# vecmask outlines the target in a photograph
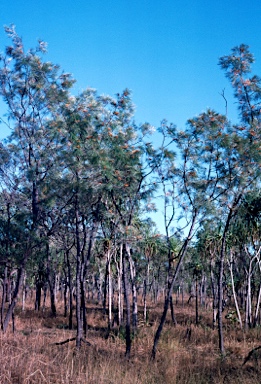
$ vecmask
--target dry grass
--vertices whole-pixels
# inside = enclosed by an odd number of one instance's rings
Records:
[[[161,310],[161,305],[150,309],[150,324],[140,328],[138,334],[133,342],[132,355],[128,362],[124,356],[125,346],[123,337],[113,335],[105,339],[106,321],[99,306],[93,304],[88,307],[88,321],[89,325],[88,340],[92,346],[84,344],[81,351],[76,351],[74,341],[63,345],[56,345],[55,343],[74,337],[76,332],[67,330],[67,320],[61,314],[63,308],[58,308],[59,315],[55,318],[50,317],[49,311],[37,313],[31,309],[29,304],[25,311],[17,310],[16,321],[16,331],[13,335],[10,329],[6,334],[0,333],[0,383],[31,384],[49,383],[106,384],[157,384],[165,383],[196,384],[210,383],[214,384],[227,383],[260,383],[261,359],[256,356],[243,366],[244,359],[250,350],[259,345],[260,335],[260,329],[251,330],[248,334],[244,334],[228,321],[225,324],[225,343],[227,354],[226,360],[222,361],[217,348],[218,344],[217,331],[211,329],[211,312],[202,311],[201,325],[197,326],[193,325],[194,315],[192,306],[176,306],[176,313],[178,324],[175,328],[167,321],[159,346],[159,350],[155,361],[150,361],[150,353]]]

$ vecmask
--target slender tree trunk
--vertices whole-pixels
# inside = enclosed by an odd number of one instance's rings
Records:
[[[95,236],[97,232],[98,228],[97,222],[95,220],[93,223],[89,238],[87,253],[85,255],[85,251],[87,242],[86,230],[84,221],[85,219],[83,215],[82,220],[82,224],[84,232],[84,239],[82,248],[80,254],[81,252],[81,266],[80,270],[81,292],[81,315],[84,335],[86,338],[87,334],[87,330],[88,326],[87,322],[86,301],[86,286],[85,281],[87,273],[88,264],[90,259],[92,250],[96,240]],[[79,249],[80,251],[80,246]]]
[[[127,252],[126,250],[126,246],[124,243],[123,248],[123,255],[122,259],[123,269],[123,276],[124,294],[126,309],[126,324],[125,328],[126,334],[125,336],[126,340],[126,350],[125,355],[128,359],[130,357],[131,347],[131,331],[130,322],[131,324],[130,315],[130,308],[129,291],[129,287],[127,274],[126,261]]]
[[[86,339],[87,333],[87,326],[86,309],[86,304],[85,299],[86,293],[85,286],[85,282],[83,278],[83,276],[81,276],[81,316],[83,328],[83,333]]]
[[[259,288],[258,297],[255,311],[254,324],[255,327],[258,323],[259,312],[261,300],[261,285],[260,283]],[[260,258],[258,254],[258,261],[259,271],[261,272]]]
[[[252,269],[251,271],[252,263],[251,262],[250,265],[249,269],[247,273],[247,282],[246,301],[246,308],[245,325],[246,329],[248,329],[252,327],[252,308],[251,289],[251,285]]]
[[[47,267],[46,271],[48,284],[49,286],[50,294],[51,306],[52,316],[55,317],[56,317],[56,313],[55,296],[55,272],[53,269],[51,257],[49,248],[49,244],[47,243],[46,247],[47,259]]]
[[[122,295],[122,291],[123,271],[122,264],[123,254],[123,248],[122,244],[120,244],[119,255],[119,261],[116,261],[117,270],[118,278],[117,276],[118,288],[118,325],[119,327],[122,325],[123,317],[123,310]]]
[[[133,310],[132,314],[133,322],[133,329],[135,333],[138,323],[138,309],[137,298],[136,279],[136,273],[135,264],[132,258],[131,253],[129,246],[126,245],[126,249],[128,256],[129,263],[130,269],[130,273],[132,288],[132,296],[133,302],[132,306]]]
[[[11,272],[7,275],[6,284],[6,294],[5,301],[6,303],[10,303],[11,301],[12,292],[11,281]]]
[[[110,332],[112,325],[112,284],[111,267],[111,255],[109,250],[108,252],[108,329]]]
[[[68,312],[68,302],[67,298],[68,292],[68,284],[67,277],[65,274],[65,280],[63,293],[64,309],[64,316],[66,319]]]
[[[163,312],[162,315],[159,326],[157,330],[154,338],[154,342],[152,350],[152,356],[151,354],[152,359],[155,359],[156,355],[157,347],[166,319],[167,314],[171,298],[174,285],[176,280],[178,276],[179,271],[186,254],[188,247],[190,241],[192,237],[194,228],[196,221],[197,215],[197,211],[196,211],[193,216],[190,228],[189,233],[179,253],[179,259],[170,285],[168,288],[167,294],[165,299]]]
[[[175,327],[177,324],[176,318],[175,316],[174,307],[172,294],[171,293],[170,299],[169,306],[170,304],[171,316],[172,322]]]
[[[48,281],[50,293],[51,308],[52,316],[55,317],[56,317],[57,312],[56,312],[55,295],[55,279],[54,272],[48,275]]]
[[[66,250],[66,260],[68,275],[68,279],[69,297],[69,325],[68,323],[69,330],[72,330],[73,326],[73,291],[72,280],[71,265],[69,257],[69,250]]]
[[[195,306],[196,312],[196,325],[200,324],[199,323],[199,315],[198,300],[198,277],[196,277],[195,288],[196,302]]]
[[[146,275],[144,281],[144,285],[143,302],[143,316],[145,323],[147,320],[147,288],[149,284],[149,280],[150,262],[148,258],[147,262]]]
[[[2,283],[2,293],[1,310],[1,327],[3,330],[4,313],[5,307],[6,291],[6,285],[8,269],[6,265],[5,267],[4,272],[4,279]]]
[[[40,310],[41,306],[41,295],[42,287],[42,283],[41,281],[37,281],[35,285],[35,310],[38,311]]]
[[[206,277],[203,273],[202,279],[201,277],[200,288],[200,304],[201,306],[206,308]]]
[[[233,253],[231,249],[230,251],[230,255],[229,266],[231,281],[232,289],[234,300],[235,305],[238,319],[240,324],[240,328],[243,329],[243,326],[240,312],[238,304],[237,297],[235,289],[234,279],[233,268]]]
[[[168,290],[170,289],[172,278],[174,271],[174,258],[171,251],[171,245],[170,245],[168,236],[167,234],[168,242],[169,253],[168,260],[169,260],[168,275],[167,282],[168,286]],[[170,305],[172,323],[176,326],[176,321],[175,317],[173,300],[172,293],[171,293],[169,301],[169,307]]]
[[[105,273],[104,278],[103,295],[103,308],[104,318],[106,314],[107,302],[107,298],[108,282],[108,255],[107,253],[106,262]]]
[[[81,258],[80,244],[79,223],[78,202],[78,196],[76,195],[75,213],[76,225],[75,229],[76,241],[76,317],[77,325],[76,344],[76,348],[80,349],[81,345],[81,341],[83,336],[83,328],[81,312],[81,303],[82,305],[81,296],[81,271],[82,267]]]
[[[2,329],[4,333],[6,332],[9,322],[11,319],[13,315],[13,312],[17,302],[23,284],[25,271],[24,263],[24,261],[18,270],[16,285],[12,296],[12,299],[6,314],[2,325]]]
[[[259,286],[258,296],[255,312],[254,322],[254,326],[257,326],[258,324],[259,313],[261,300],[261,283]]]
[[[22,292],[22,311],[26,310],[25,309],[26,293],[26,288],[27,290],[26,283],[26,273],[25,271],[24,278]]]
[[[218,305],[218,286],[215,281],[214,274],[212,266],[212,264],[211,262],[210,269],[211,286],[212,290],[212,313],[213,325],[213,329],[215,328],[217,323]]]
[[[219,270],[218,293],[218,326],[219,346],[220,352],[222,357],[226,356],[225,355],[224,341],[223,326],[223,320],[222,316],[223,308],[223,280],[224,268],[224,264],[226,249],[226,239],[230,224],[231,220],[241,198],[241,193],[234,201],[233,206],[230,208],[225,225],[222,237],[221,246],[219,265]]]
[[[223,327],[223,320],[222,316],[223,308],[223,284],[224,262],[225,255],[226,241],[226,236],[229,225],[228,220],[226,225],[227,229],[225,229],[222,240],[221,250],[220,261],[219,273],[218,292],[218,326],[219,346],[220,352],[222,357],[225,356],[224,340]]]
[[[81,340],[83,335],[83,331],[81,313],[81,294],[80,275],[80,263],[77,257],[76,274],[76,314],[77,328],[76,343],[76,347],[79,348],[81,347]]]
[[[252,307],[252,297],[251,286],[252,278],[254,271],[253,264],[256,259],[260,269],[260,255],[261,247],[257,250],[254,256],[251,256],[251,254],[248,250],[246,246],[245,247],[245,251],[248,256],[250,260],[248,271],[246,271],[247,277],[247,284],[246,305],[246,320],[245,324],[246,328],[254,326],[253,325],[253,323],[255,324],[255,318],[257,317],[254,317],[254,322],[253,322]],[[260,302],[259,296],[258,294],[258,298],[257,303]]]

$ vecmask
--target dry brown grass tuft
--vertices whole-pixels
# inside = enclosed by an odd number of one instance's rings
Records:
[[[261,358],[256,355],[243,366],[243,362],[249,351],[259,345],[260,329],[252,330],[245,335],[233,325],[226,323],[226,343],[227,357],[223,362],[219,356],[217,332],[209,326],[210,313],[202,311],[201,325],[197,326],[193,325],[194,315],[192,306],[176,306],[176,313],[178,324],[175,328],[168,319],[159,346],[159,350],[155,361],[150,361],[150,353],[161,310],[160,304],[157,308],[150,307],[150,324],[142,326],[133,342],[132,355],[128,361],[124,358],[125,345],[123,337],[112,333],[110,338],[105,339],[106,321],[99,306],[91,304],[88,308],[88,321],[89,325],[88,340],[92,346],[84,345],[81,350],[77,352],[74,341],[63,345],[54,344],[75,336],[75,331],[67,330],[67,320],[62,315],[62,308],[58,308],[58,315],[55,319],[51,317],[48,310],[37,313],[29,307],[23,312],[17,310],[15,335],[9,331],[5,334],[0,333],[0,383],[31,384],[49,383],[106,384],[164,384],[181,384],[260,383]]]

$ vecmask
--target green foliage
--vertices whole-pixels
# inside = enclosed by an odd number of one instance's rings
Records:
[[[175,268],[187,250],[190,256],[188,264],[183,266],[187,280],[212,275],[217,279],[220,264],[232,254],[230,264],[237,258],[235,284],[239,290],[240,280],[246,278],[245,267],[258,260],[259,254],[255,254],[260,242],[260,203],[261,78],[251,75],[251,65],[255,60],[246,45],[235,47],[230,54],[221,58],[219,63],[234,90],[234,94],[239,110],[240,124],[232,124],[227,117],[210,108],[189,120],[183,130],[178,130],[175,125],[163,120],[157,134],[161,137],[160,144],[154,149],[153,127],[146,123],[138,127],[134,120],[134,108],[129,90],[125,89],[114,97],[98,95],[94,89],[87,89],[77,96],[70,95],[70,90],[74,82],[70,74],[62,72],[58,66],[44,60],[46,45],[41,40],[37,47],[26,52],[22,40],[17,34],[14,26],[5,28],[11,43],[0,58],[0,94],[7,106],[7,121],[0,119],[12,128],[11,136],[0,145],[0,254],[4,265],[10,264],[15,267],[26,260],[30,278],[39,272],[40,264],[45,271],[49,268],[58,271],[71,267],[74,283],[76,274],[76,255],[81,278],[92,281],[105,276],[107,253],[111,258],[112,279],[116,279],[119,268],[120,244],[128,243],[137,272],[136,283],[142,284],[146,278],[148,286],[157,280],[163,287],[167,279],[170,287]],[[158,233],[151,220],[145,221],[144,215],[156,210],[155,199],[162,196],[165,231],[164,236]],[[257,285],[259,275],[256,263],[253,274],[253,286]],[[229,281],[228,267],[222,274]],[[196,232],[196,242],[190,243]]]

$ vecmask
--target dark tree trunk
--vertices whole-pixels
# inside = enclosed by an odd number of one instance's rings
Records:
[[[159,326],[158,326],[154,339],[154,343],[152,351],[152,359],[155,359],[156,356],[157,346],[165,323],[168,310],[169,306],[170,299],[170,295],[167,295],[165,299],[163,312],[162,315]]]
[[[35,310],[38,311],[40,310],[41,306],[41,296],[42,286],[42,282],[36,282],[35,287],[36,292],[35,293]]]
[[[169,303],[171,312],[171,316],[172,322],[176,327],[177,323],[175,316],[174,307],[172,294],[171,294]]]
[[[66,262],[68,275],[68,279],[69,297],[69,325],[68,323],[69,330],[72,330],[73,326],[73,293],[72,280],[71,265],[69,257],[69,250],[66,250]]]
[[[196,302],[195,306],[196,316],[196,325],[200,324],[199,323],[199,315],[198,300],[198,277],[196,277],[195,288]]]
[[[24,263],[23,264],[18,270],[16,285],[13,293],[11,302],[7,311],[5,318],[3,322],[2,327],[3,332],[6,332],[9,322],[14,315],[14,311],[17,301],[18,300],[22,285],[23,285],[24,276],[25,272]]]
[[[63,291],[64,307],[64,316],[66,319],[68,312],[68,304],[67,300],[68,288],[68,283],[67,278],[65,275],[64,291]]]
[[[2,283],[2,293],[1,310],[1,327],[3,330],[4,313],[5,306],[6,292],[6,286],[8,270],[7,266],[5,266],[4,273],[4,279]]]
[[[83,333],[86,338],[87,335],[87,326],[86,311],[85,294],[85,285],[83,279],[81,281],[81,315],[83,327]]]
[[[72,330],[73,328],[73,290],[71,278],[69,276],[69,322],[68,327],[69,325],[69,330]]]
[[[220,352],[223,357],[225,356],[224,340],[223,329],[223,321],[222,317],[223,307],[223,282],[224,264],[226,248],[226,239],[230,224],[232,218],[236,210],[242,195],[240,194],[234,201],[233,205],[230,209],[227,218],[222,237],[220,256],[219,266],[219,270],[218,293],[218,326],[219,346]]]
[[[53,317],[56,317],[57,312],[56,312],[55,295],[55,289],[54,278],[52,275],[48,280],[50,292],[51,308],[51,312]]]
[[[53,269],[53,267],[51,257],[49,250],[49,246],[48,243],[46,247],[47,257],[47,268],[46,272],[50,293],[51,308],[51,312],[53,317],[56,317],[56,313],[55,294],[55,272]]]
[[[80,244],[79,223],[78,202],[77,194],[76,196],[75,212],[76,226],[76,233],[75,231],[76,239],[76,317],[77,325],[76,344],[76,348],[80,349],[81,345],[81,341],[83,336],[83,329],[81,311],[81,306],[82,302],[81,297],[81,276],[82,268],[81,257]]]
[[[5,280],[5,302],[8,303],[11,301],[12,290],[11,285],[11,278],[10,274],[8,275],[7,273],[7,276]]]
[[[128,359],[130,357],[131,347],[131,330],[130,325],[131,321],[130,308],[129,291],[128,276],[127,278],[126,262],[127,254],[126,250],[126,246],[124,243],[123,248],[123,261],[122,259],[123,265],[122,264],[123,270],[123,276],[124,296],[126,308],[126,324],[125,328],[126,332],[125,339],[126,337],[126,350],[125,355]]]
[[[151,356],[154,360],[156,356],[157,346],[165,323],[168,310],[172,295],[173,288],[176,280],[178,276],[179,271],[183,261],[186,254],[189,243],[192,237],[193,232],[196,221],[197,215],[197,211],[195,211],[191,224],[190,228],[189,233],[179,253],[179,256],[177,265],[170,284],[168,287],[168,289],[164,304],[164,308],[158,329],[157,330],[154,338],[154,342],[152,350],[152,354]]]
[[[107,300],[107,296],[108,280],[108,259],[107,257],[106,263],[105,274],[104,278],[103,295],[103,307],[104,317],[106,314]]]
[[[145,322],[149,321],[148,320],[147,311],[147,297],[149,284],[150,270],[150,259],[151,258],[147,257],[146,273],[144,281],[143,296],[143,317]]]

